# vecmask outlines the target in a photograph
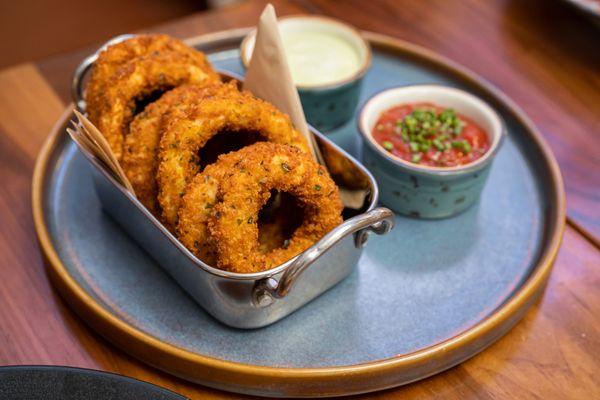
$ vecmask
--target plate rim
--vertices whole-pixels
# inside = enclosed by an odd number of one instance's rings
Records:
[[[196,353],[163,341],[127,323],[95,301],[75,280],[62,263],[52,243],[50,234],[45,222],[43,203],[48,164],[65,122],[72,113],[73,103],[69,104],[46,139],[36,160],[32,183],[32,207],[35,229],[50,280],[70,306],[95,330],[126,352],[162,370],[185,379],[223,390],[266,396],[304,396],[357,394],[390,388],[422,379],[454,366],[478,353],[504,335],[523,315],[542,292],[548,279],[562,240],[566,218],[566,205],[563,181],[557,161],[536,127],[516,104],[500,91],[470,70],[426,48],[393,37],[371,32],[361,31],[372,46],[415,59],[459,77],[498,101],[518,120],[538,148],[549,169],[549,181],[553,189],[553,198],[547,200],[555,207],[548,215],[551,226],[547,245],[541,251],[539,261],[525,282],[494,312],[468,329],[444,341],[417,351],[388,358],[353,365],[311,368],[294,368],[265,366],[229,361]],[[198,45],[241,40],[252,28],[238,28],[189,38],[186,42]]]

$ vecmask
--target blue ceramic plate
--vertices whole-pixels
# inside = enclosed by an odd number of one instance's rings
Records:
[[[355,272],[343,282],[280,322],[266,328],[251,331],[228,328],[209,316],[140,248],[102,210],[92,184],[90,167],[63,131],[67,111],[40,155],[34,179],[34,214],[42,248],[49,261],[51,277],[65,297],[91,325],[128,352],[171,373],[218,388],[248,393],[276,396],[361,393],[407,383],[446,369],[477,353],[506,332],[516,322],[541,291],[558,248],[564,222],[564,196],[560,175],[553,157],[529,123],[510,102],[465,71],[424,50],[393,39],[366,33],[374,49],[373,67],[365,79],[361,103],[379,90],[404,84],[436,83],[460,87],[481,96],[503,115],[509,134],[496,159],[480,202],[455,218],[433,221],[397,217],[395,230],[386,236],[371,238]],[[239,30],[194,40],[199,48],[212,52],[211,59],[217,68],[244,73],[237,49],[242,36]],[[328,136],[354,155],[361,151],[354,120]]]
[[[186,398],[170,391],[148,383],[120,375],[87,369],[57,366],[5,366],[0,368],[0,399],[85,400],[138,400],[142,399],[165,400],[185,400]]]

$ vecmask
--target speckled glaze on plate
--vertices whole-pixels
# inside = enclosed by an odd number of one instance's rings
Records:
[[[463,69],[423,49],[383,36],[366,33],[374,51],[373,68],[365,77],[362,101],[384,88],[403,84],[438,83],[460,87],[475,92],[499,111],[507,124],[508,136],[495,161],[479,204],[452,219],[433,221],[397,217],[395,230],[368,245],[354,274],[323,295],[285,319],[269,327],[253,331],[237,330],[219,324],[194,303],[101,209],[93,189],[89,167],[62,130],[70,109],[61,118],[39,156],[33,182],[33,209],[36,228],[52,281],[71,306],[95,329],[129,353],[172,374],[224,390],[271,396],[307,396],[352,394],[388,388],[421,379],[460,363],[488,346],[512,327],[541,293],[558,250],[564,226],[564,192],[558,167],[551,153],[531,124],[510,101]],[[237,48],[246,30],[236,30],[194,39],[189,42],[214,54],[210,57],[217,67],[240,73],[242,69]],[[360,141],[354,120],[327,136],[352,153],[360,153]]]

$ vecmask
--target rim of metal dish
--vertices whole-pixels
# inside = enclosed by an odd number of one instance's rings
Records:
[[[62,123],[71,110],[67,109],[44,144],[36,161],[32,185],[32,205],[35,227],[51,280],[69,303],[89,324],[118,346],[140,359],[177,376],[223,390],[277,396],[310,396],[355,394],[390,388],[415,381],[445,370],[473,356],[499,338],[518,321],[542,291],[549,276],[560,245],[565,225],[565,196],[562,177],[557,163],[550,149],[527,116],[505,95],[465,68],[427,49],[387,36],[363,31],[364,37],[383,51],[394,52],[408,58],[417,59],[427,65],[459,76],[461,80],[481,89],[503,106],[523,125],[545,159],[553,192],[549,202],[555,204],[553,211],[548,214],[550,231],[546,238],[546,246],[539,256],[538,264],[513,295],[489,315],[468,329],[447,340],[411,353],[354,365],[313,368],[281,368],[228,361],[196,353],[165,342],[135,327],[103,307],[75,281],[62,263],[53,245],[45,222],[43,205],[46,171]],[[251,28],[219,32],[190,39],[189,44],[210,46],[212,42],[222,44],[241,39]],[[271,392],[264,391],[266,381]],[[425,368],[431,362],[436,365]]]

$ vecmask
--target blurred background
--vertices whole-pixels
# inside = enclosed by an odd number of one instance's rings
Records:
[[[0,68],[28,61],[35,61],[76,49],[100,43],[118,34],[137,31],[204,11],[213,10],[239,3],[265,2],[261,0],[16,0],[0,0]],[[585,31],[600,26],[600,0],[489,0],[490,8],[505,8],[507,17],[516,18],[519,22],[545,26],[551,30],[550,34],[571,37],[579,33],[571,29],[576,24]],[[319,13],[326,11],[334,14],[348,7],[370,9],[377,15],[377,9],[387,9],[385,17],[397,17],[400,24],[404,18],[421,20],[427,26],[437,17],[445,16],[451,20],[452,14],[475,6],[470,0],[453,1],[419,0],[371,0],[367,1],[337,0],[293,0],[289,2],[307,10]],[[374,17],[368,12],[359,14],[366,21]],[[407,12],[403,11],[403,5],[409,6]],[[248,21],[248,25],[255,21]]]
[[[525,110],[548,140],[561,165],[570,197],[568,204],[570,215],[596,237],[600,237],[600,212],[596,185],[589,185],[590,176],[597,182],[600,175],[588,173],[598,170],[599,122],[597,109],[600,105],[600,0],[273,0],[0,0],[0,70],[33,63],[63,100],[68,102],[72,73],[81,60],[110,38],[123,33],[144,32],[162,32],[181,38],[253,25],[267,2],[273,2],[279,16],[302,13],[320,14],[340,19],[362,29],[392,36],[430,49],[463,65],[482,76],[507,94]]]
[[[0,0],[0,68],[26,61],[36,60],[86,45],[103,41],[117,33],[130,32],[188,15],[193,13],[225,6],[240,0],[64,0]]]

